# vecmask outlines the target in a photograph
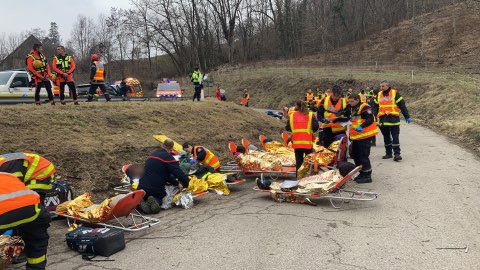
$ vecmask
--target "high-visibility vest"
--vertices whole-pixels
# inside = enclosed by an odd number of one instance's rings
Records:
[[[0,230],[11,228],[33,221],[38,217],[40,211],[39,207],[40,201],[40,196],[35,191],[28,189],[20,179],[11,174],[5,173],[0,173]]]
[[[54,56],[54,60],[55,58],[57,68],[65,73],[66,73],[70,70],[71,66],[71,56],[67,55],[63,58],[59,58],[56,56]]]
[[[297,149],[299,148],[304,149],[312,149],[315,139],[312,128],[313,112],[310,112],[306,115],[300,112],[296,111],[290,115],[290,126],[292,134],[291,138],[292,144],[292,148]]]
[[[397,106],[396,95],[396,90],[392,89],[390,89],[388,96],[384,96],[382,91],[379,92],[377,98],[377,104],[379,104],[379,110],[377,116],[378,118],[384,115],[388,115],[399,116],[399,107]]]
[[[367,95],[365,94],[360,93],[359,96],[360,96],[360,100],[363,104],[364,103],[367,101]]]
[[[346,108],[347,104],[347,103],[345,98],[341,98],[334,107],[331,101],[331,97],[327,96],[324,101],[324,118],[327,119],[331,119],[333,122],[333,119],[343,116],[343,112],[341,115],[337,116],[338,115],[334,114],[342,111]],[[346,126],[342,126],[341,124],[330,122],[330,123],[322,125],[322,128],[326,128],[331,127],[333,133],[337,133],[346,131]]]
[[[104,64],[100,62],[94,62],[96,66],[96,70],[95,74],[93,78],[94,81],[99,82],[104,82],[105,80],[104,68]]]
[[[202,161],[201,162],[211,167],[215,170],[218,170],[220,167],[220,162],[219,160],[211,151],[204,147],[200,146],[196,146],[194,147],[193,156],[195,158],[197,158],[197,151],[199,148],[203,148],[206,152],[206,156],[204,160]]]
[[[306,101],[309,102],[313,100],[314,96],[314,94],[312,93],[307,93],[306,96]]]
[[[198,71],[194,71],[191,78],[193,83],[197,83],[201,82],[203,78],[202,73]]]
[[[38,55],[39,57],[32,53],[27,54],[27,59],[32,57],[33,61],[38,60],[42,62],[42,63],[41,67],[37,68],[34,67],[35,71],[36,71],[41,74],[47,72],[47,62],[46,58],[43,54],[39,52]],[[30,71],[29,73],[31,73]],[[32,73],[31,75],[33,75]]]
[[[23,181],[28,188],[34,190],[43,190],[47,191],[52,189],[52,184],[54,180],[55,167],[51,162],[37,154],[25,153],[12,153],[8,154],[0,155],[0,169],[2,165],[8,162],[18,160],[23,160],[23,165],[26,169],[25,175],[21,172],[4,172],[10,173]]]
[[[349,133],[349,138],[352,140],[360,140],[375,136],[379,133],[375,120],[370,126],[363,128],[362,132],[357,132],[356,129],[362,125],[365,121],[366,120],[361,118],[361,114],[364,108],[368,106],[366,103],[362,103],[359,107],[358,111],[353,114],[352,113],[351,122]]]

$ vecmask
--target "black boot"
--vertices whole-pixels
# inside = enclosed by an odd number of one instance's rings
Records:
[[[394,158],[393,159],[394,161],[398,161],[397,162],[402,160],[402,158],[400,154],[395,154]]]
[[[89,94],[87,100],[87,102],[91,102],[93,99],[93,95]]]
[[[371,173],[360,173],[360,175],[356,177],[354,181],[358,183],[359,184],[367,183],[371,183],[372,181],[371,177]]]
[[[392,154],[387,154],[383,156],[382,155],[382,159],[388,159],[392,158]]]

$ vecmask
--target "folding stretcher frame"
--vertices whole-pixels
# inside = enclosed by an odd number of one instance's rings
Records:
[[[138,190],[127,194],[124,198],[120,199],[112,209],[110,214],[106,217],[104,222],[92,222],[88,220],[70,215],[66,213],[58,213],[59,216],[66,217],[69,225],[73,222],[79,221],[83,223],[91,224],[96,226],[100,226],[120,229],[122,230],[131,232],[144,230],[160,223],[159,219],[142,215],[136,208],[146,194],[143,190]]]
[[[378,193],[372,192],[361,191],[344,189],[344,185],[350,180],[357,176],[360,172],[361,166],[358,166],[351,172],[339,181],[332,187],[330,192],[326,194],[321,194],[311,193],[313,194],[298,193],[293,191],[289,192],[285,191],[277,191],[276,193],[277,195],[286,197],[291,195],[300,196],[311,199],[320,199],[320,198],[329,200],[333,208],[339,209],[345,202],[354,201],[373,201],[378,197]],[[270,190],[262,190],[255,186],[254,190],[259,191],[266,192],[270,193]]]

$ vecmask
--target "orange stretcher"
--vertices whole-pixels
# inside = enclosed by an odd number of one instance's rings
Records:
[[[280,202],[287,201],[288,197],[295,196],[301,196],[307,198],[311,200],[320,199],[328,199],[333,208],[338,209],[342,207],[344,203],[352,201],[372,201],[378,198],[378,193],[372,192],[353,190],[349,189],[345,189],[345,184],[357,176],[361,170],[361,166],[358,166],[347,175],[340,180],[336,182],[334,186],[325,194],[310,193],[308,194],[304,193],[300,193],[293,191],[276,191],[275,200]],[[254,187],[254,190],[268,193],[272,192],[269,190],[264,190]]]

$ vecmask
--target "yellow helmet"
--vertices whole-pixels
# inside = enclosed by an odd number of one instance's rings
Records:
[[[33,62],[33,66],[35,69],[39,69],[43,67],[43,62],[39,60],[34,60]]]

